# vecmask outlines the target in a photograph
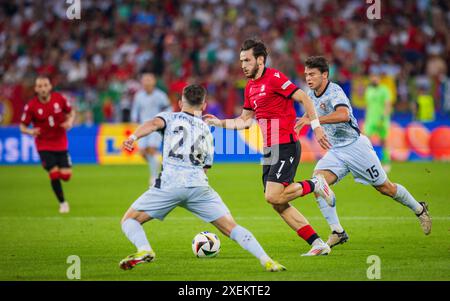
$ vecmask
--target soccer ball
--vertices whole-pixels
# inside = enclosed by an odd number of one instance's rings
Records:
[[[194,255],[200,258],[208,258],[217,256],[220,250],[220,241],[216,234],[206,231],[200,233],[195,236],[192,242],[192,248]]]

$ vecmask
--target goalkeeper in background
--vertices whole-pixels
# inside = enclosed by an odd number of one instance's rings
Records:
[[[391,164],[390,152],[386,142],[389,132],[392,101],[392,96],[387,86],[380,83],[380,76],[377,74],[370,74],[370,83],[365,92],[364,96],[366,104],[365,129],[365,133],[371,140],[375,136],[379,137],[382,150],[382,156],[381,161],[383,168],[386,172],[390,172]]]

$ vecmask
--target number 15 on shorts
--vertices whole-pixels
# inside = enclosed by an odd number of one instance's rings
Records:
[[[370,176],[372,180],[377,179],[379,175],[379,171],[377,170],[375,165],[371,166],[370,168],[366,169],[366,171]]]

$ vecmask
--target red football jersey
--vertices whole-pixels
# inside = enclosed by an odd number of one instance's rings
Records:
[[[296,120],[296,112],[294,106],[294,101],[290,98],[299,88],[294,84],[282,73],[277,70],[266,67],[261,77],[255,80],[248,80],[245,91],[244,109],[252,110],[255,112],[256,118],[261,129],[265,146],[294,142],[298,140],[294,128]]]
[[[54,92],[50,94],[50,100],[46,103],[40,102],[36,96],[25,106],[21,121],[24,124],[28,126],[32,122],[34,128],[40,128],[40,134],[36,136],[35,140],[36,146],[38,151],[66,151],[68,148],[68,144],[66,130],[60,125],[66,121],[66,115],[72,111],[69,101],[59,93]]]

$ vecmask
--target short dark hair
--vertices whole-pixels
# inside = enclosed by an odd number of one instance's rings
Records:
[[[329,73],[329,66],[327,60],[322,56],[310,56],[312,57],[308,57],[305,62],[305,66],[308,68],[316,68],[322,73],[326,72]]]
[[[268,53],[267,49],[265,45],[262,41],[254,39],[246,39],[241,46],[240,51],[244,51],[248,50],[253,49],[253,54],[256,59],[260,56],[263,56],[265,64]]]
[[[206,94],[206,89],[200,85],[196,84],[193,84],[188,86],[183,89],[183,95],[184,97],[187,101],[189,105],[194,106],[198,106],[202,104],[203,104]]]

